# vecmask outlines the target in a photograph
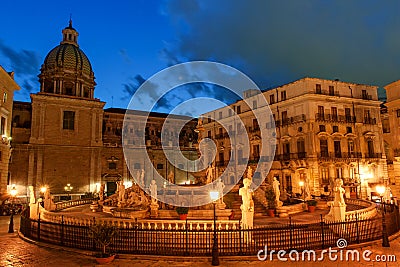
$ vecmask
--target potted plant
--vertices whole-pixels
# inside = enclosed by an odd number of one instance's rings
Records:
[[[315,211],[317,205],[317,201],[313,199],[311,200],[307,200],[306,202],[308,207],[308,211],[311,213]]]
[[[187,218],[188,213],[189,209],[188,207],[177,207],[176,210],[177,213],[179,214],[180,220],[186,220]]]
[[[270,187],[266,190],[265,195],[266,199],[268,203],[268,211],[267,209],[268,214],[270,217],[274,217],[275,216],[276,200],[276,196],[274,191],[272,187]]]
[[[89,237],[92,238],[97,243],[101,246],[101,253],[95,255],[96,259],[96,261],[100,264],[105,264],[110,262],[114,260],[115,256],[115,254],[111,254],[106,251],[108,246],[113,242],[114,237],[116,237],[118,233],[118,228],[114,226],[101,222],[102,223],[97,223],[90,226],[89,231]]]

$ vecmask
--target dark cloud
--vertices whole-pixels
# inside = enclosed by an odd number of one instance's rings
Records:
[[[8,46],[0,39],[0,52],[5,58],[5,60],[2,64],[7,64],[5,61],[8,61],[8,67],[7,65],[8,71],[14,71],[16,80],[21,86],[22,90],[16,93],[28,95],[39,88],[38,77],[37,79],[38,71],[40,68],[39,57],[37,53],[33,51],[27,50],[16,50]]]
[[[306,76],[334,79],[382,86],[400,78],[398,71],[400,67],[400,17],[398,13],[400,1],[349,1],[345,0],[333,1],[316,1],[312,0],[298,1],[273,1],[255,0],[250,2],[225,0],[217,1],[186,1],[170,0],[165,2],[165,10],[176,30],[176,35],[163,53],[172,63],[178,59],[195,60],[207,60],[211,59],[234,66],[244,72],[257,82],[259,86],[265,88],[284,83]]]
[[[122,83],[123,89],[123,93],[126,95],[122,97],[121,100],[125,100],[130,99],[137,90],[146,80],[139,74],[138,74],[132,78],[130,78],[128,82],[123,84]]]

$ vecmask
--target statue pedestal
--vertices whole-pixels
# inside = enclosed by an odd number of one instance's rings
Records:
[[[243,211],[242,209],[242,216],[241,225],[242,229],[252,229],[253,227],[253,225],[254,211]],[[244,230],[243,235],[244,242],[248,243],[252,242],[252,232],[250,231],[245,231]]]
[[[242,214],[241,225],[242,229],[248,229],[253,228],[253,225],[254,211],[243,211],[242,209]]]
[[[56,209],[56,205],[54,203],[52,199],[45,199],[44,202],[44,206],[45,210],[50,211],[54,211]]]
[[[216,208],[219,210],[224,210],[226,207],[226,205],[223,201],[222,203],[218,203],[216,204]]]
[[[328,206],[330,206],[330,211],[326,216],[325,218],[328,220],[333,221],[345,221],[346,205],[345,203],[333,202],[328,202]]]
[[[156,203],[152,202],[150,205],[150,217],[152,218],[156,218],[158,217],[158,213],[159,205]]]

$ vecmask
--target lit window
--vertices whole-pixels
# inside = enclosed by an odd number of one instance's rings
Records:
[[[7,94],[8,93],[4,92],[3,97],[3,102],[5,103],[7,100]]]
[[[396,111],[397,117],[400,117],[400,109],[399,109],[397,110]]]

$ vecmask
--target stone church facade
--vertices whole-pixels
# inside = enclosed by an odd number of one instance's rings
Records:
[[[31,103],[15,101],[13,107],[12,130],[12,147],[13,151],[9,167],[10,183],[16,184],[19,195],[26,195],[27,186],[32,185],[38,190],[43,186],[50,188],[52,194],[61,196],[70,195],[77,197],[85,193],[98,191],[101,183],[106,183],[106,190],[112,194],[116,189],[116,182],[122,180],[129,185],[133,181],[123,154],[122,143],[122,129],[125,110],[112,108],[103,110],[105,103],[94,97],[95,81],[93,70],[89,60],[78,44],[78,33],[72,26],[71,20],[69,24],[62,32],[63,39],[60,44],[51,50],[46,57],[38,75],[40,83],[40,92],[31,95]],[[165,163],[159,140],[161,130],[166,114],[150,113],[146,135],[147,149],[159,173],[166,177],[169,170],[174,170],[175,179],[194,179]],[[192,120],[185,129],[185,136],[179,145],[186,148],[187,153],[194,153],[195,149],[190,142],[194,134],[196,122]],[[139,169],[150,170],[150,166],[143,166],[140,159],[133,159],[131,164]],[[136,111],[133,120],[146,122],[144,115]],[[145,179],[146,184],[150,183],[151,178],[148,170]],[[73,188],[67,192],[65,187],[69,184]],[[187,120],[187,116],[181,118]]]

